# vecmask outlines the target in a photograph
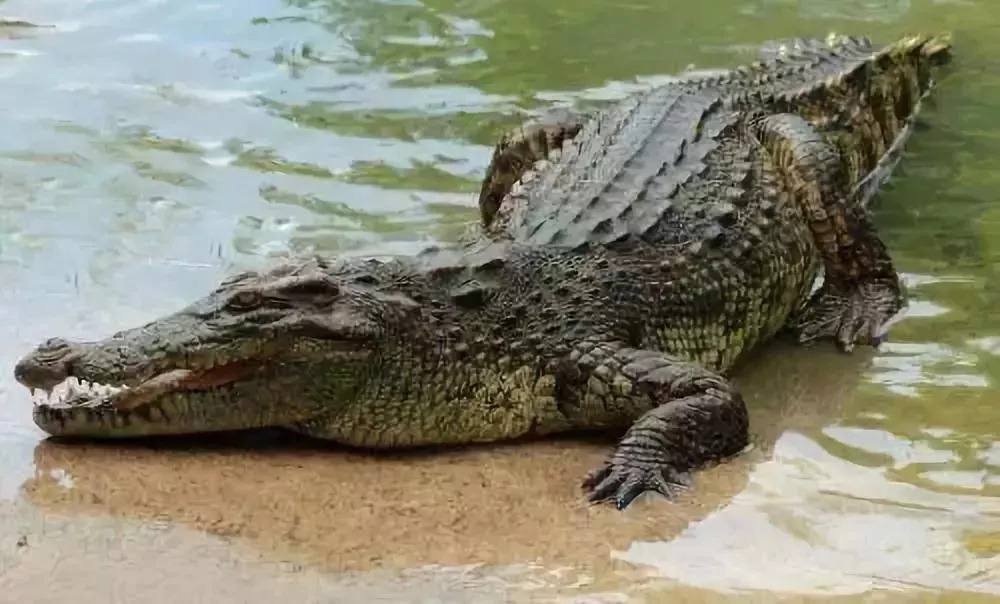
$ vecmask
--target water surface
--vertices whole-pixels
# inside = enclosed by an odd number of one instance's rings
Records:
[[[163,0],[6,0],[0,11],[0,369],[0,451],[0,591],[15,601],[269,601],[288,596],[303,602],[364,601],[378,597],[426,601],[528,599],[737,601],[749,592],[763,599],[923,600],[988,601],[1000,595],[1000,408],[996,407],[1000,365],[1000,207],[997,203],[1000,105],[1000,22],[989,0],[749,0],[706,3],[452,0],[179,2]],[[406,253],[453,237],[476,216],[475,194],[497,133],[549,104],[596,104],[687,68],[712,68],[744,62],[760,41],[834,30],[887,40],[911,31],[953,31],[957,51],[893,181],[876,201],[878,224],[909,283],[913,306],[883,349],[845,357],[826,350],[768,349],[740,376],[753,409],[755,450],[737,461],[698,475],[697,489],[674,504],[644,501],[625,514],[582,504],[576,481],[606,453],[608,445],[570,440],[372,459],[267,433],[223,440],[137,445],[70,445],[47,442],[31,422],[30,398],[9,373],[17,358],[46,337],[94,338],[174,310],[212,287],[222,276],[289,253]]]

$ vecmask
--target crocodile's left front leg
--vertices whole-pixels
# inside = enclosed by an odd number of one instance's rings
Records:
[[[878,345],[892,320],[905,306],[905,297],[901,282],[886,248],[876,231],[857,184],[849,181],[836,150],[808,122],[796,115],[777,113],[754,121],[753,128],[765,149],[769,152],[807,220],[823,260],[825,282],[790,323],[801,343],[825,337],[833,338],[842,350],[849,351],[858,343]]]
[[[593,409],[619,417],[640,415],[627,431],[615,451],[602,466],[587,476],[583,483],[592,502],[614,501],[618,509],[624,509],[642,492],[653,491],[668,497],[687,484],[689,471],[737,454],[747,446],[749,439],[749,421],[746,407],[740,394],[725,378],[699,365],[655,351],[637,349],[602,343],[590,345],[584,342],[565,361],[556,379],[561,408],[578,409],[582,415]]]

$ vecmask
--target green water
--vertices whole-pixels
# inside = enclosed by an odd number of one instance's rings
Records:
[[[238,2],[7,0],[0,7],[0,154],[0,367],[10,368],[19,356],[48,336],[95,338],[177,308],[214,285],[222,275],[284,253],[411,252],[435,240],[449,240],[476,216],[474,196],[497,133],[535,109],[559,102],[589,103],[616,97],[680,69],[727,66],[746,60],[754,45],[766,39],[843,32],[886,40],[913,31],[953,31],[956,50],[895,178],[876,201],[877,222],[911,288],[911,308],[840,407],[814,426],[777,436],[772,453],[751,469],[747,489],[668,540],[639,542],[617,555],[667,583],[713,592],[747,588],[769,593],[863,594],[873,587],[904,595],[924,592],[1000,594],[1000,218],[1000,6],[989,0],[752,0],[716,2],[464,0],[246,0]],[[36,449],[43,438],[30,421],[31,401],[6,370],[0,373],[0,502],[28,506],[22,486],[35,473]]]

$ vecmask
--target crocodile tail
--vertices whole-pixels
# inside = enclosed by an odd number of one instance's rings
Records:
[[[866,203],[890,176],[899,160],[903,147],[912,131],[923,100],[934,88],[933,68],[950,60],[952,47],[950,34],[906,36],[886,46],[874,56],[874,69],[865,85],[867,104],[855,115],[848,134],[842,138],[842,152],[862,201]]]
[[[907,77],[915,77],[917,86],[921,97],[925,96],[934,85],[931,69],[950,61],[951,57],[952,45],[950,33],[934,35],[913,35],[904,37],[886,47],[882,53],[884,58],[888,59],[889,71],[897,71],[898,84],[902,84]],[[918,107],[914,106],[912,111],[916,111]]]
[[[894,69],[907,66],[912,69],[916,69],[921,80],[920,85],[923,92],[925,87],[932,84],[930,70],[951,60],[952,44],[950,34],[939,34],[937,35],[910,35],[902,38],[884,48],[881,53],[883,59],[888,59],[888,65],[892,65]]]
[[[932,64],[937,65],[950,61],[952,49],[952,41],[950,32],[936,35],[914,36],[911,38],[910,51],[911,53]]]

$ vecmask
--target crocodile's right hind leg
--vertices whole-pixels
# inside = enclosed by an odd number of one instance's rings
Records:
[[[878,345],[892,321],[905,305],[905,296],[900,279],[886,248],[874,226],[861,194],[843,169],[838,151],[800,116],[791,114],[775,114],[752,119],[752,129],[764,148],[768,150],[809,224],[824,264],[824,283],[807,304],[789,323],[801,342],[831,337],[843,351],[849,351],[857,344]]]
[[[554,108],[546,111],[539,117],[503,134],[494,149],[493,155],[483,180],[479,197],[479,205],[483,228],[489,230],[496,218],[502,202],[514,185],[539,161],[548,159],[553,151],[561,149],[564,142],[575,137],[588,117],[588,114],[564,108]]]

